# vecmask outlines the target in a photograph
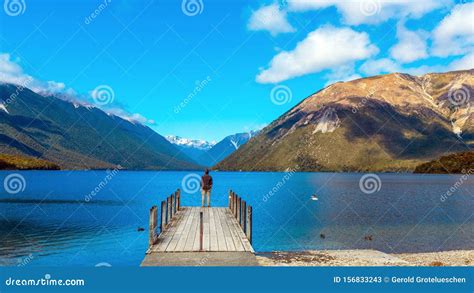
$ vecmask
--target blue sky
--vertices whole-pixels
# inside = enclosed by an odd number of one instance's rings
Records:
[[[105,110],[147,124],[162,135],[172,134],[195,139],[219,140],[227,135],[259,128],[275,119],[306,97],[332,82],[397,71],[419,74],[474,67],[474,4],[470,1],[432,0],[411,1],[403,0],[363,0],[343,1],[321,0],[253,1],[219,1],[211,0],[159,1],[91,0],[59,1],[5,0],[19,3],[20,10],[4,5],[0,25],[0,80],[20,83],[26,77],[32,77],[31,87],[38,91],[64,92],[88,103],[97,104],[96,93],[105,87],[113,98],[99,104]],[[196,14],[192,9],[194,4],[198,8]]]

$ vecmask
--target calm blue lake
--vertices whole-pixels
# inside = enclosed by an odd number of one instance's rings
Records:
[[[277,250],[340,249],[366,248],[390,252],[413,252],[467,249],[474,249],[474,178],[464,178],[458,175],[378,174],[380,181],[370,195],[362,192],[359,185],[362,174],[310,173],[271,173],[213,172],[215,188],[212,194],[212,205],[227,206],[228,190],[232,188],[254,207],[254,248],[260,252]],[[183,178],[193,172],[137,172],[121,171],[114,175],[103,171],[41,171],[0,172],[0,265],[94,266],[105,262],[113,266],[139,266],[147,247],[149,207],[156,205],[177,188],[181,188]],[[21,174],[25,184],[17,193],[7,192],[3,183],[11,173]],[[200,205],[200,193],[182,192],[182,205]],[[138,232],[137,227],[144,227],[146,232]],[[317,194],[318,200],[310,199],[313,194]],[[93,190],[99,191],[91,196]],[[191,189],[193,182],[188,182]]]

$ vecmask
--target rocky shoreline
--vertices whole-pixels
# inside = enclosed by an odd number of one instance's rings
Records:
[[[257,256],[258,261],[261,266],[474,266],[474,250],[462,250],[424,253],[415,253],[389,254],[374,250],[326,250],[316,251],[311,251],[289,252],[279,251],[264,253],[258,253]]]

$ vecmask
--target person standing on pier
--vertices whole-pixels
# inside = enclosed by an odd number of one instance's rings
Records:
[[[209,174],[209,170],[207,169],[206,168],[205,173],[201,178],[202,206],[203,208],[205,205],[205,200],[207,196],[207,207],[210,207],[210,197],[213,183],[213,179],[212,178]]]

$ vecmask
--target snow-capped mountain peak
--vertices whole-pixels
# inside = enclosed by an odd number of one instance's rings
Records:
[[[208,150],[213,147],[216,143],[215,141],[209,142],[204,140],[198,139],[193,139],[183,138],[179,136],[169,135],[165,137],[168,141],[176,145],[178,145],[184,147],[194,148],[202,150]]]

